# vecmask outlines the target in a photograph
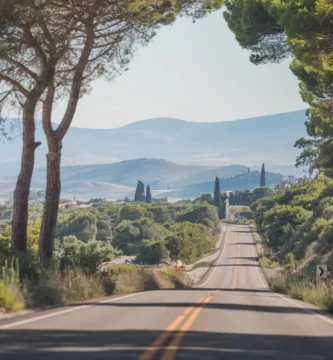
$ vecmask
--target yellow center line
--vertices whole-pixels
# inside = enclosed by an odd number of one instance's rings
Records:
[[[153,342],[147,349],[146,351],[139,356],[138,360],[151,360],[160,348],[167,340],[170,336],[170,332],[175,331],[189,314],[196,309],[196,306],[191,306],[187,308],[186,308],[183,313],[176,318]],[[195,303],[195,304],[199,304],[205,301],[206,297],[200,297]]]
[[[181,343],[187,331],[191,328],[199,314],[202,311],[203,307],[201,306],[195,309],[188,318],[185,322],[180,328],[178,333],[173,337],[169,344],[165,349],[160,359],[161,360],[173,360],[175,357]],[[212,296],[206,297],[202,304],[208,303],[212,298]]]
[[[237,278],[238,266],[240,254],[240,245],[238,245],[237,252],[237,259],[236,264],[234,268],[234,271],[232,285],[232,289],[235,289],[236,287]]]

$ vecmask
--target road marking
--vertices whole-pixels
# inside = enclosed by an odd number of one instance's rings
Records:
[[[192,326],[200,313],[203,309],[202,305],[194,310],[185,322],[180,328],[178,333],[174,335],[174,336],[170,342],[166,347],[160,359],[161,360],[174,360],[175,357],[181,343],[187,331],[189,331]],[[205,299],[202,304],[208,303],[212,298],[212,296],[206,298]]]
[[[153,358],[157,351],[161,349],[161,347],[171,335],[170,332],[175,331],[190,313],[196,309],[196,307],[195,306],[191,306],[184,310],[182,314],[177,317],[153,342],[147,349],[144,353],[142,353],[138,359],[139,360],[150,360]],[[200,298],[193,304],[200,304],[204,302],[206,298],[204,296]]]
[[[256,266],[256,270],[260,281],[263,286],[263,287],[267,289],[268,287],[262,279],[262,277],[259,271],[259,267],[260,267],[261,270],[261,267],[258,261],[257,262],[257,263],[259,266]],[[253,240],[252,233],[250,233],[250,237],[253,245],[252,248],[254,258],[258,258],[259,257],[257,251],[255,251],[256,245],[254,241]]]
[[[283,295],[272,291],[272,293],[283,299],[288,302],[300,308],[306,313],[313,315],[328,323],[333,325],[333,319],[324,316],[317,313],[316,312],[304,307],[304,306],[284,296]],[[258,276],[262,284],[265,289],[271,289],[264,282],[258,268],[260,267],[261,271],[262,271],[260,264],[257,262],[259,266],[257,267],[256,268]],[[250,238],[251,236],[252,243],[254,244],[253,249],[253,251],[254,257],[258,257],[258,254],[255,254],[254,248],[256,248],[256,244],[254,243],[252,233],[251,232]]]
[[[234,271],[232,283],[232,289],[235,289],[236,287],[237,278],[238,266],[240,254],[240,245],[238,245],[237,252],[237,258],[236,265],[234,267]]]
[[[226,233],[225,240],[224,242],[222,251],[218,260],[216,263],[216,264],[220,264],[219,263],[223,255],[225,248],[225,246],[227,242],[228,231],[228,227],[227,225],[224,232]],[[210,280],[214,273],[216,269],[216,267],[214,267],[210,275],[206,281],[202,284],[198,286],[198,288],[202,287]],[[221,241],[223,236],[223,231],[221,231]]]
[[[0,330],[9,329],[19,326],[42,320],[43,320],[57,316],[67,314],[76,311],[85,309],[93,306],[95,305],[81,305],[68,309],[62,310],[57,312],[53,312],[49,314],[34,317],[24,320],[14,322],[4,325],[0,326]],[[121,297],[100,301],[96,303],[109,303],[128,298],[136,296],[145,293],[143,292],[127,295]]]

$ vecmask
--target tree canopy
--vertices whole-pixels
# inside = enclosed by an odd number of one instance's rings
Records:
[[[303,150],[296,162],[296,166],[305,165],[309,166],[310,172],[314,170],[323,169],[328,176],[333,176],[333,103],[332,99],[333,91],[332,83],[333,79],[333,50],[331,44],[333,33],[332,23],[333,19],[333,5],[331,0],[246,0],[248,1],[235,0],[226,2],[227,10],[224,15],[230,28],[235,34],[236,38],[242,47],[251,50],[251,60],[256,64],[271,62],[278,62],[286,58],[293,57],[290,68],[300,81],[300,92],[303,99],[310,107],[307,113],[308,117],[306,128],[310,139],[301,138],[294,145]]]

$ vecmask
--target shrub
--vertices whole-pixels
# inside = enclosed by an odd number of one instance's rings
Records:
[[[57,249],[59,253],[58,256],[60,263],[60,268],[64,270],[69,267],[72,268],[76,267],[88,274],[92,274],[96,272],[101,263],[112,260],[119,252],[114,249],[112,245],[99,241],[92,241],[85,243],[79,240],[74,236],[64,237],[62,244],[61,243]]]
[[[328,208],[331,208],[333,205],[333,197],[324,197],[319,203],[317,207],[316,212],[317,216],[323,216],[323,212]]]
[[[19,276],[19,272],[18,259],[11,258],[13,259],[10,263],[6,260],[1,270],[0,281],[0,308],[4,308],[6,310],[19,310],[24,308],[24,304],[23,297],[21,290],[21,285]]]
[[[18,298],[13,292],[8,285],[7,285],[2,281],[0,279],[0,309],[4,309],[7,311],[19,310],[25,307],[22,301],[22,298]]]
[[[179,215],[177,218],[177,222],[185,222],[198,223],[202,224],[203,219],[206,223],[208,218],[211,222],[215,224],[218,220],[218,215],[216,207],[211,205],[205,204],[202,204],[198,205],[192,210]]]
[[[259,260],[259,265],[263,268],[269,268],[274,269],[278,267],[280,265],[276,262],[272,261],[268,258],[265,256],[261,256]]]
[[[97,231],[96,238],[97,240],[106,241],[111,241],[112,239],[112,233],[111,220],[109,216],[105,214],[103,214],[98,218],[97,225]]]
[[[63,222],[58,225],[57,236],[61,238],[65,236],[74,235],[80,240],[86,242],[91,241],[96,239],[97,229],[96,221],[96,217],[90,212],[85,211],[85,212],[74,213],[67,219]]]
[[[213,247],[213,243],[208,240],[208,233],[206,228],[202,225],[194,224],[187,222],[177,223],[171,226],[170,230],[173,234],[168,236],[165,240],[166,247],[170,252],[171,259],[176,260],[181,260],[187,263],[192,263],[194,262],[203,255],[211,251]]]
[[[141,242],[140,235],[140,229],[132,224],[134,223],[127,220],[123,220],[116,228],[112,244],[124,252],[124,254],[129,255],[135,254],[137,252]]]
[[[154,290],[162,288],[183,288],[188,286],[192,283],[186,274],[176,272],[172,270],[153,270],[131,264],[123,264],[121,265],[112,265],[101,270],[99,274],[100,280],[104,285],[108,294],[114,294],[135,292],[149,290]]]
[[[140,247],[139,252],[136,258],[136,262],[138,263],[151,264],[157,264],[169,261],[170,259],[170,253],[163,242],[148,241],[144,241],[142,245]]]
[[[264,216],[264,220],[262,226],[264,230],[266,239],[269,245],[276,251],[290,236],[290,232],[297,229],[297,227],[308,222],[312,214],[312,212],[306,210],[299,206],[294,207],[289,205],[278,205],[267,212]]]
[[[269,283],[273,290],[287,294],[297,299],[307,302],[311,303],[331,312],[333,312],[333,281],[323,282],[319,283],[318,287],[315,286],[313,279],[301,273],[291,274],[280,273],[272,278]]]
[[[323,233],[323,238],[328,244],[332,245],[333,243],[333,226],[331,225],[329,226],[325,229],[324,235]]]
[[[139,205],[125,205],[121,208],[120,215],[120,220],[125,220],[134,221],[138,220],[143,217],[144,214],[143,207],[137,206]]]
[[[59,271],[55,269],[47,269],[41,276],[37,284],[28,284],[29,294],[29,306],[43,306],[67,304],[72,302],[83,301],[88,299],[101,297],[105,295],[104,289],[101,283],[97,281],[95,277],[87,275],[78,269],[69,269],[64,272]]]
[[[154,221],[157,223],[161,223],[161,224],[165,223],[169,223],[172,219],[171,213],[169,207],[170,206],[163,205],[155,206],[157,205],[153,205],[149,208],[149,212],[151,212],[153,216]]]

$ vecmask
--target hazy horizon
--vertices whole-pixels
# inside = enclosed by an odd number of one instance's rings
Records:
[[[156,36],[148,46],[139,49],[130,64],[129,70],[110,83],[103,80],[94,81],[92,92],[81,99],[72,125],[76,127],[109,129],[116,128],[145,119],[164,117],[196,122],[214,122],[229,121],[301,110],[306,107],[299,94],[298,81],[289,69],[289,61],[285,61],[280,64],[253,65],[249,59],[250,53],[240,47],[222,16],[221,10],[195,23],[185,18],[178,19],[175,24],[160,29]],[[59,123],[67,103],[63,102],[56,105],[52,122]]]

